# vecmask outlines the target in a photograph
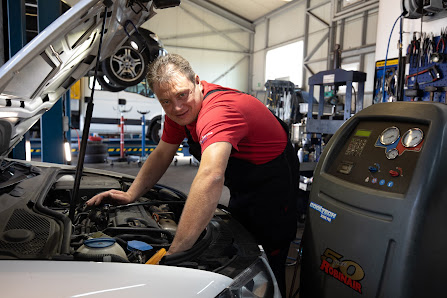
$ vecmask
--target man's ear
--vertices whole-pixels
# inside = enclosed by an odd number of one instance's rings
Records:
[[[195,78],[195,83],[196,85],[200,84],[200,79],[198,75],[196,73]]]

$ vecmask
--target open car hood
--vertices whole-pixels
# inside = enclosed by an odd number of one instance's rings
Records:
[[[127,39],[135,30],[133,23],[137,28],[155,14],[153,10],[153,1],[140,1],[118,0],[111,1],[95,0],[81,0],[74,6],[56,20],[32,40],[5,64],[0,69],[0,156],[6,156],[23,137],[23,136],[44,113],[51,108],[70,87],[96,65],[96,58],[99,46],[105,2],[110,2],[108,9],[100,58],[102,60],[113,54]]]

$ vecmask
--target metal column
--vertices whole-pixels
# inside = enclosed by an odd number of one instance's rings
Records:
[[[42,149],[41,160],[45,162],[64,163],[64,154],[63,147],[64,143],[63,120],[63,101],[59,100],[51,109],[42,116],[41,121],[41,147]],[[61,7],[60,0],[38,0],[38,28],[40,33],[44,29],[60,16],[61,12]]]

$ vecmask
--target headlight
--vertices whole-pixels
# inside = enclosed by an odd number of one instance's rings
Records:
[[[233,283],[216,297],[219,298],[224,298],[235,297],[240,298],[263,297],[281,297],[274,275],[265,257],[259,257],[259,259],[235,278]]]

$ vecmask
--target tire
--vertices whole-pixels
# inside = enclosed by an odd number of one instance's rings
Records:
[[[157,144],[160,142],[160,138],[161,122],[158,118],[155,122],[151,127],[150,134],[150,138],[153,142]]]
[[[104,73],[110,81],[115,85],[128,87],[136,85],[143,80],[147,72],[148,66],[148,59],[145,54],[138,52],[130,46],[126,45],[119,49],[110,57],[103,60],[101,65]]]
[[[108,78],[104,76],[98,76],[97,79],[99,83],[102,87],[104,89],[107,91],[114,92],[118,92],[123,90],[126,88],[125,86],[117,85],[109,81],[108,83]]]
[[[91,154],[87,155],[86,153],[84,160],[85,163],[105,163],[107,160],[108,154]]]
[[[86,151],[85,153],[86,155],[99,154],[107,154],[108,152],[108,148],[107,144],[103,143],[99,143],[89,142],[86,147]]]

